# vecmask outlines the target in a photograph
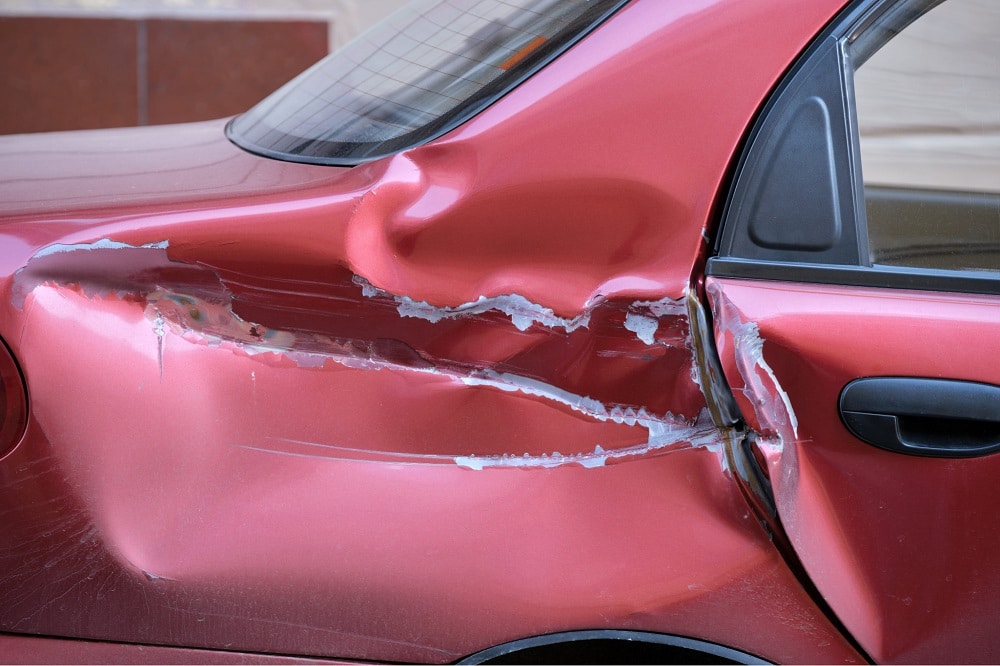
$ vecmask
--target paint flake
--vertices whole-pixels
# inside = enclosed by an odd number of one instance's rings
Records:
[[[634,332],[641,341],[648,345],[652,345],[656,343],[655,336],[659,327],[659,321],[655,318],[637,314],[630,313],[626,315],[624,326],[627,330]]]
[[[386,357],[374,342],[334,338],[316,333],[273,329],[244,320],[232,310],[232,295],[218,281],[200,296],[172,292],[136,281],[136,275],[150,273],[145,269],[176,265],[166,257],[167,241],[136,246],[105,239],[88,244],[52,245],[35,254],[36,270],[23,275],[23,294],[36,283],[77,279],[88,296],[122,292],[143,294],[146,302],[146,315],[156,336],[159,371],[162,380],[164,340],[168,331],[187,340],[215,347],[226,345],[249,355],[276,353],[304,368],[322,368],[328,361],[354,368],[426,373],[449,378],[466,386],[488,387],[507,392],[518,392],[567,407],[590,419],[646,429],[646,442],[610,450],[597,443],[593,450],[566,454],[555,452],[539,456],[502,454],[494,456],[434,455],[436,465],[444,459],[460,466],[479,470],[498,467],[548,468],[571,465],[593,468],[604,466],[608,461],[700,447],[720,447],[723,437],[705,409],[692,421],[670,414],[652,415],[646,409],[606,403],[528,377],[485,369],[437,367],[418,363],[421,355],[414,350],[414,364],[399,363],[395,356]],[[414,317],[435,322],[497,311],[505,314],[521,332],[536,325],[551,329],[562,328],[568,333],[590,325],[592,311],[603,303],[600,299],[574,318],[557,317],[553,310],[515,294],[485,297],[454,307],[438,307],[404,296],[388,294],[357,275],[352,279],[366,298],[392,298],[401,317]],[[687,317],[683,300],[634,301],[625,314],[625,327],[647,345],[667,344],[656,340],[661,317]],[[123,266],[121,274],[110,281],[83,284],[92,275],[105,275],[92,269],[104,259],[93,250],[115,252],[115,261]],[[378,457],[380,451],[361,453]],[[76,257],[87,258],[86,262],[75,261]]]
[[[629,307],[624,324],[626,329],[636,334],[640,341],[651,346],[659,343],[656,337],[662,317],[682,317],[687,315],[687,309],[683,301],[667,298],[653,301],[635,301]]]

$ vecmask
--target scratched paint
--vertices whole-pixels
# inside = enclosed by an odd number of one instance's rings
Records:
[[[432,323],[437,323],[444,319],[451,319],[481,314],[494,310],[509,316],[512,323],[519,331],[525,331],[534,324],[549,328],[561,328],[567,332],[572,332],[580,327],[586,328],[591,320],[589,310],[573,318],[564,318],[556,316],[552,309],[531,302],[519,294],[509,294],[493,297],[480,296],[477,300],[452,307],[435,307],[425,301],[417,301],[407,296],[395,296],[377,288],[360,276],[355,276],[352,280],[362,288],[362,294],[366,297],[382,296],[394,299],[397,303],[397,310],[400,316],[423,319]]]
[[[771,448],[780,453],[783,445],[798,440],[798,422],[790,401],[764,357],[764,341],[755,322],[745,320],[717,283],[710,282],[707,288],[715,322],[716,333],[721,345],[732,349],[723,352],[723,358],[731,358],[743,386],[734,384],[733,390],[745,416],[750,420],[750,426],[761,435],[757,442],[758,446]]]
[[[621,442],[598,440],[588,449],[577,448],[563,455],[554,446],[550,451],[516,453],[500,449],[486,456],[443,450],[425,451],[426,458],[411,458],[409,462],[437,462],[444,456],[461,466],[479,470],[489,467],[550,467],[567,463],[590,467],[691,446],[718,446],[721,439],[699,394],[698,411],[690,415],[655,410],[637,402],[613,401],[574,391],[573,386],[527,374],[514,363],[452,358],[392,329],[397,337],[336,335],[337,330],[284,330],[249,321],[234,312],[234,298],[223,279],[203,269],[178,264],[166,258],[167,242],[151,243],[136,247],[103,238],[93,243],[52,246],[39,251],[14,280],[19,304],[39,284],[62,284],[78,290],[90,299],[135,299],[144,303],[144,315],[155,338],[158,375],[163,380],[166,331],[189,341],[216,347],[224,343],[246,355],[279,354],[302,368],[321,368],[328,362],[356,368],[428,374],[448,378],[465,387],[487,387],[504,392],[514,392],[567,407],[595,421],[618,424],[646,431],[642,440],[622,447]],[[542,330],[547,343],[577,332],[602,334],[605,340],[628,343],[624,333],[612,336],[607,325],[617,322],[623,332],[631,329],[629,322],[638,319],[649,323],[635,338],[646,347],[655,346],[675,354],[671,357],[639,356],[645,362],[667,359],[679,364],[677,375],[690,378],[689,389],[698,389],[698,374],[687,334],[685,305],[672,300],[637,301],[621,306],[600,301],[571,319],[556,317],[551,310],[514,294],[480,299],[454,307],[435,307],[381,291],[357,275],[342,287],[355,291],[350,302],[385,320],[389,303],[395,306],[397,323],[416,318],[436,326],[442,323],[482,325],[484,316],[494,311],[508,318],[508,323],[521,337],[531,328]],[[165,289],[176,268],[196,276],[189,294]],[[107,264],[110,251],[126,256],[109,278],[94,270]],[[605,330],[586,330],[597,320]],[[368,447],[375,453],[391,442]],[[604,348],[590,358],[607,358]],[[490,321],[491,333],[500,325]]]
[[[536,379],[484,369],[468,372],[456,367],[401,364],[381,354],[377,347],[349,341],[271,330],[243,321],[224,307],[185,296],[156,292],[147,296],[146,317],[151,320],[159,340],[164,319],[170,323],[175,334],[186,339],[217,345],[223,340],[237,344],[243,352],[252,355],[281,351],[300,367],[321,367],[328,361],[348,367],[375,370],[388,369],[399,372],[413,372],[451,378],[468,387],[489,387],[505,392],[515,392],[564,406],[590,419],[643,428],[649,433],[644,444],[605,451],[600,443],[593,450],[564,455],[556,451],[539,455],[503,453],[487,457],[455,455],[449,458],[461,466],[479,470],[488,467],[550,467],[566,464],[577,464],[587,467],[603,466],[607,461],[622,459],[693,446],[718,446],[719,434],[705,410],[693,422],[670,414],[656,416],[643,409],[617,405],[607,405],[588,397],[574,394]],[[405,459],[395,458],[395,462],[439,464],[447,456],[436,452],[420,456],[412,455]],[[205,338],[190,338],[195,333]]]
[[[483,296],[476,301],[455,306],[432,306],[376,289],[360,276],[336,272],[330,282],[289,291],[287,286],[249,289],[245,275],[215,272],[201,265],[171,260],[164,242],[133,246],[103,239],[90,243],[43,248],[14,276],[14,303],[21,306],[27,293],[40,284],[74,285],[90,297],[143,298],[151,307],[150,321],[163,317],[186,329],[240,342],[249,347],[263,343],[314,363],[309,354],[331,352],[340,357],[374,356],[377,360],[413,368],[436,368],[464,376],[479,368],[545,382],[560,390],[591,398],[603,404],[645,410],[659,418],[671,413],[692,424],[706,405],[698,383],[685,305],[670,299],[626,302],[599,300],[573,317],[557,317],[551,309],[514,294]],[[628,323],[638,317],[649,324],[638,337]]]

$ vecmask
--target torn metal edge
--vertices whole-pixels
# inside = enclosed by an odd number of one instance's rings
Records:
[[[210,345],[231,344],[250,356],[265,353],[277,353],[304,368],[321,367],[328,361],[352,368],[414,372],[449,378],[468,386],[481,386],[533,396],[568,408],[598,422],[609,422],[645,428],[648,432],[646,443],[615,449],[605,449],[598,443],[593,451],[565,455],[557,452],[540,456],[501,454],[493,456],[449,456],[450,460],[460,466],[479,470],[491,467],[555,467],[567,464],[578,464],[588,468],[602,466],[609,460],[638,456],[679,448],[710,447],[721,444],[721,436],[706,408],[692,421],[668,413],[662,416],[654,415],[641,408],[603,403],[588,396],[579,395],[533,378],[486,369],[479,369],[466,372],[457,369],[403,365],[380,357],[372,347],[349,341],[310,337],[308,350],[296,349],[298,345],[289,332],[271,335],[269,329],[244,321],[223,304],[209,304],[215,308],[222,308],[232,324],[224,330],[220,328],[199,329],[174,320],[175,316],[187,316],[200,305],[196,299],[171,293],[154,292],[148,295],[145,314],[160,345],[165,325],[182,338],[206,341]],[[375,456],[400,463],[441,463],[443,454],[408,454],[396,457],[392,452],[371,452]],[[339,451],[342,447],[312,442],[330,452]],[[218,318],[199,311],[198,318],[218,322]],[[343,450],[349,459],[357,460],[356,451]]]
[[[367,298],[382,297],[393,299],[396,303],[399,316],[417,318],[436,323],[444,319],[451,319],[480,314],[493,310],[500,312],[509,317],[516,328],[524,332],[534,324],[553,329],[562,327],[568,334],[579,328],[587,328],[590,322],[592,306],[578,316],[570,318],[557,317],[552,309],[532,302],[518,294],[508,294],[491,297],[481,296],[476,300],[452,307],[436,307],[425,301],[418,301],[406,296],[397,296],[376,287],[367,280],[359,276],[355,276],[352,281],[362,288],[362,294]]]

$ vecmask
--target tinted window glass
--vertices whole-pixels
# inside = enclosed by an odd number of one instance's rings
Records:
[[[319,163],[350,164],[385,155],[429,139],[472,115],[570,44],[621,4],[623,0],[428,0],[413,3],[325,59],[230,124],[229,137],[248,150],[275,157]]]
[[[867,35],[896,35],[870,56],[864,36],[855,46],[854,62],[863,61],[854,79],[871,259],[874,264],[957,270],[1000,271],[1000,3],[995,0],[947,0],[912,20],[920,3],[907,3],[888,14]]]

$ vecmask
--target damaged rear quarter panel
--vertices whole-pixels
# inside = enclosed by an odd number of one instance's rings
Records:
[[[539,465],[499,464],[478,469],[455,458],[456,450],[481,456],[522,443],[534,458],[574,440],[583,453],[600,441],[610,450],[640,445],[650,436],[643,426],[604,420],[543,395],[352,356],[311,352],[303,358],[229,340],[206,340],[164,318],[162,335],[143,302],[114,295],[92,297],[76,289],[47,284],[32,291],[22,353],[34,360],[25,373],[42,398],[36,406],[28,440],[5,462],[4,505],[9,507],[4,558],[6,604],[0,617],[6,629],[148,642],[387,659],[445,661],[518,635],[599,626],[734,636],[752,646],[754,639],[742,617],[764,607],[789,620],[788,630],[834,640],[824,619],[789,591],[788,574],[737,490],[720,471],[720,454],[690,442],[593,469],[580,457]],[[50,498],[44,511],[10,501],[32,487]],[[78,348],[70,362],[49,349]],[[117,620],[126,612],[131,619],[124,635]],[[377,441],[393,442],[393,450],[372,450]],[[104,352],[117,339],[113,359]],[[718,605],[734,611],[717,617]]]
[[[800,589],[725,470],[724,449],[734,434],[711,419],[693,344],[688,299],[714,189],[757,101],[801,44],[762,47],[739,27],[745,8],[701,34],[683,20],[711,3],[632,4],[574,50],[477,118],[441,141],[348,171],[286,164],[252,157],[210,137],[213,124],[157,131],[157,150],[144,152],[129,131],[97,148],[75,135],[76,170],[127,162],[130,167],[67,193],[63,204],[32,208],[30,191],[10,205],[2,318],[0,331],[22,363],[33,407],[26,439],[0,463],[1,630],[113,640],[386,660],[444,662],[507,640],[556,631],[606,627],[668,632],[713,640],[777,659],[843,661],[856,656]],[[761,60],[736,73],[729,58],[695,49],[717,33],[762,51]],[[599,150],[597,129],[621,107],[641,115],[620,131],[629,152]],[[200,178],[182,176],[174,203],[164,191],[171,172],[185,173],[188,158],[168,146],[176,133],[178,146],[199,145]],[[689,96],[712,100],[719,117],[711,128],[671,100]],[[797,23],[821,20],[775,3],[761,18],[806,33]],[[668,64],[693,51],[703,62],[697,76]],[[91,191],[143,190],[111,203]],[[647,67],[656,86],[620,74]],[[655,142],[637,132],[662,124]],[[769,617],[766,634],[746,618]]]

